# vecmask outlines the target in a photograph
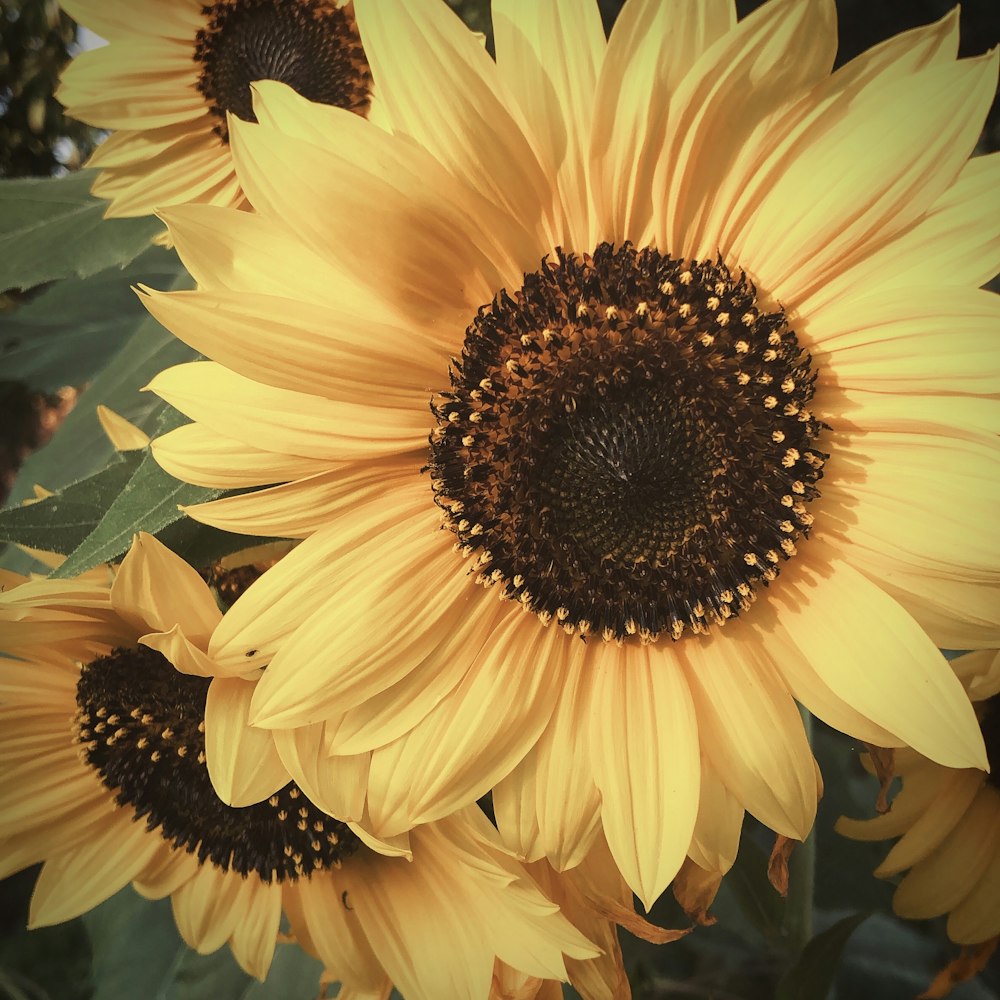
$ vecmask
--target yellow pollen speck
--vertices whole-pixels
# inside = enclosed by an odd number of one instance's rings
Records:
[[[777,352],[774,350],[769,348],[763,352],[762,357],[765,362],[771,362],[777,359]]]
[[[643,316],[647,315],[648,309],[648,304],[644,301],[638,303],[635,309],[636,315]]]
[[[805,494],[805,485],[800,481],[795,481],[792,485],[792,489],[793,493],[801,494]]]
[[[200,733],[205,733],[205,724],[203,720],[198,723],[197,731]]]
[[[607,319],[615,319],[618,315],[618,310],[616,306],[610,304],[605,311],[605,315]]]
[[[296,825],[297,829],[304,832],[308,829],[308,824],[303,820],[299,820]]]
[[[787,556],[794,556],[797,551],[795,544],[789,539],[783,539],[780,544],[783,551]]]
[[[791,495],[785,494],[787,495],[782,496],[781,501],[780,501],[782,505],[788,507],[792,507],[794,501]]]
[[[814,515],[807,513],[799,513],[798,516],[799,519],[802,524],[807,527],[811,526],[814,522]]]
[[[461,439],[464,447],[472,447],[475,442],[475,439],[473,435],[466,435]]]
[[[720,306],[721,302],[719,298],[715,296],[712,296],[707,299],[707,307],[713,311],[717,310]]]
[[[674,292],[674,285],[669,281],[664,281],[660,287],[661,292],[665,295],[672,295]]]
[[[473,399],[478,401],[482,399],[482,391],[477,389],[471,391],[469,395]]]
[[[181,757],[185,757],[188,751],[187,747],[182,745],[177,748],[177,755]]]
[[[489,581],[493,583],[498,583],[502,579],[503,575],[502,570],[498,569],[494,569],[489,575]]]
[[[733,592],[730,590],[724,590],[720,595],[720,600],[725,604],[731,604],[735,598]]]
[[[748,565],[752,566],[758,564],[758,557],[753,553],[752,552],[744,554],[744,562]]]
[[[168,740],[173,739],[174,733],[171,727],[167,726],[162,731],[160,735],[162,739]]]
[[[747,373],[741,371],[737,375],[737,380],[738,384],[743,385],[747,385],[751,380],[751,376]]]
[[[468,418],[470,422],[477,423],[481,421],[482,417],[479,412],[474,412],[469,414],[469,418]]]
[[[282,809],[277,813],[279,821],[284,822],[288,817],[287,811]]]
[[[136,745],[138,749],[144,749],[148,744],[148,738],[142,737],[137,741]]]
[[[197,762],[200,764],[205,764],[206,760],[205,752],[199,751],[197,758]]]
[[[674,620],[671,625],[671,635],[675,641],[679,639],[683,633],[684,629],[684,624],[679,620]]]
[[[629,618],[625,623],[625,628],[626,634],[631,635],[636,634],[637,630],[637,625],[634,619]]]
[[[272,795],[268,800],[268,804],[272,807],[277,807],[279,803],[279,799],[276,795]]]
[[[777,578],[778,572],[772,567],[768,567],[763,570],[762,575],[765,581],[772,582]]]
[[[557,619],[561,622],[565,621],[569,616],[569,610],[564,607],[559,607],[556,612]]]
[[[96,715],[97,717],[102,719],[107,716],[107,710],[104,706],[97,708]]]
[[[766,409],[773,409],[777,406],[778,400],[772,394],[764,398],[763,404]]]
[[[468,530],[470,526],[470,521],[467,519],[461,519],[457,525],[459,532],[464,532]]]
[[[451,411],[448,415],[448,421],[451,423],[457,423],[459,420],[459,415],[457,411]]]
[[[755,319],[755,316],[753,312],[748,311],[741,316],[741,322],[747,326],[752,325]]]
[[[737,590],[739,594],[743,597],[748,597],[751,592],[750,586],[744,582],[737,585]]]
[[[714,342],[714,338],[710,334],[704,333],[698,337],[699,342],[706,347],[710,347]]]
[[[483,532],[483,526],[478,523],[472,527],[470,534],[476,536]]]
[[[693,280],[693,276],[690,270],[685,270],[687,271],[682,272],[679,279],[682,285],[690,285]]]
[[[107,717],[107,723],[110,725],[117,725],[120,720],[120,718],[117,714],[113,714]]]
[[[136,720],[140,718],[142,714],[142,710],[139,708],[135,708],[129,713],[130,717]]]
[[[299,798],[301,793],[298,788],[292,787],[289,791],[289,797],[293,799]]]
[[[794,531],[794,527],[791,521],[787,520],[783,520],[779,525],[780,530],[787,533],[791,533]]]
[[[564,632],[568,635],[574,635],[576,630],[576,626],[572,623],[566,622],[562,626]]]
[[[749,352],[749,343],[744,340],[738,340],[734,346],[737,353],[741,354],[745,354]]]
[[[585,636],[589,634],[593,625],[589,621],[585,620],[581,620],[578,626],[580,635]]]
[[[519,366],[517,360],[513,358],[508,358],[505,364],[506,369],[514,374]]]
[[[512,580],[512,582],[515,588],[521,587],[524,582],[524,577],[520,574],[515,574]]]
[[[772,439],[776,443],[782,443],[785,439],[785,433],[779,430],[775,430],[771,435]]]
[[[293,852],[293,848],[289,845],[284,846],[284,852],[285,856],[290,858]]]
[[[538,612],[538,616],[539,620],[544,627],[548,627],[551,623],[553,617],[551,612],[543,610],[543,611]]]
[[[767,560],[772,563],[777,563],[780,557],[777,552],[772,549],[767,551],[765,555]]]
[[[533,338],[528,334],[522,334],[520,338],[520,342],[524,347],[528,347],[533,342]]]
[[[727,326],[730,320],[730,314],[726,312],[721,312],[723,313],[719,313],[716,319],[719,326],[723,327]]]
[[[678,313],[681,318],[687,318],[691,316],[692,309],[691,305],[687,303],[682,303],[678,309]]]
[[[586,303],[580,302],[576,308],[576,318],[582,318],[588,315],[588,308]]]
[[[106,729],[106,724],[103,722],[98,722],[94,728],[94,732],[101,733]]]
[[[159,751],[154,750],[151,754],[151,759],[153,762],[157,762],[161,759],[161,755]]]
[[[490,390],[493,386],[492,381],[488,378],[483,378],[479,383],[480,389],[486,390]]]

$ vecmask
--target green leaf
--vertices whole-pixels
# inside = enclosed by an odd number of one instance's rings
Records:
[[[27,506],[10,507],[0,512],[0,539],[63,554],[71,553],[94,531],[105,515],[105,511],[113,504],[139,467],[143,456],[133,452],[99,472],[68,487],[52,497]]]
[[[797,961],[778,984],[774,1000],[825,1000],[833,985],[840,959],[848,940],[860,924],[871,916],[871,912],[863,912],[843,918],[828,929],[812,938],[805,946]]]
[[[169,333],[139,306],[129,338],[81,396],[53,439],[24,462],[9,501],[15,502],[30,496],[35,482],[55,491],[103,468],[117,455],[96,417],[96,406],[106,405],[149,433],[153,432],[165,405],[157,396],[140,389],[162,369],[198,358],[197,353]],[[191,279],[177,261],[175,275],[165,275],[161,287],[168,290],[193,287]]]
[[[292,944],[278,944],[269,974],[263,983],[253,979],[240,969],[227,945],[210,955],[199,955],[187,948],[177,932],[168,900],[150,902],[128,887],[84,916],[93,952],[93,1000],[131,1000],[137,996],[153,1000],[316,1000],[323,965]]]
[[[131,286],[141,282],[157,288],[171,285],[183,270],[174,251],[154,246],[141,253],[124,271],[112,267],[88,279],[70,278],[54,283],[30,301],[0,315],[0,361],[5,379],[23,381],[34,390],[51,391],[66,385],[79,386],[91,380],[107,363],[148,315]]]
[[[140,530],[156,535],[185,516],[177,507],[214,499],[224,492],[220,489],[210,489],[181,482],[165,472],[148,451],[143,454],[137,468],[111,503],[97,525],[52,575],[62,578],[74,576],[98,564],[114,560],[125,554],[135,533]],[[156,432],[163,433],[185,422],[185,418],[171,409],[160,420]]]
[[[87,277],[115,265],[124,266],[148,246],[153,236],[163,229],[163,224],[154,218],[104,220],[103,216],[107,203],[91,195],[89,190],[97,171],[83,170],[59,178],[0,180],[0,290],[30,288],[51,280],[72,276]]]

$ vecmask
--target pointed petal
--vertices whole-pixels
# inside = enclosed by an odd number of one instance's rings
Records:
[[[233,807],[248,806],[266,799],[289,782],[289,775],[278,753],[271,732],[252,728],[247,721],[254,687],[254,683],[237,678],[216,677],[209,686],[205,712],[205,749],[207,765],[214,789],[222,801]]]
[[[555,208],[555,227],[559,240],[575,247],[592,245],[588,183],[587,156],[597,80],[605,49],[605,37],[598,7],[590,0],[573,0],[559,4],[526,3],[521,0],[496,0],[491,7],[496,53],[497,76],[517,102],[533,146],[551,178],[558,202]]]
[[[696,0],[666,5],[655,0],[631,0],[622,9],[613,25],[598,82],[589,152],[591,180],[597,218],[595,237],[617,243],[629,239],[640,244],[645,234],[651,233],[654,207],[650,194],[654,172],[668,133],[670,99],[703,53],[737,24],[733,0]]]
[[[548,205],[550,190],[545,174],[501,90],[496,66],[476,39],[450,10],[430,0],[360,0],[355,6],[359,30],[370,61],[375,84],[396,130],[412,137],[452,173],[517,220],[540,220]]]
[[[681,666],[666,647],[625,646],[620,650],[604,642],[595,650],[588,667],[595,672],[591,708],[591,756],[596,782],[602,796],[602,821],[609,845],[625,879],[649,910],[681,866],[690,843],[698,807],[700,772],[697,722],[691,694]]]
[[[123,561],[111,590],[111,602],[120,616],[132,624],[142,633],[153,631],[166,632],[178,625],[192,643],[204,646],[222,616],[207,585],[193,568],[151,535],[140,531],[134,538],[131,548]]]
[[[849,90],[819,103],[771,153],[769,164],[755,173],[742,198],[754,207],[745,227],[728,241],[734,255],[750,265],[761,284],[783,301],[796,303],[874,239],[882,239],[916,221],[953,181],[975,145],[997,84],[997,53],[983,57],[938,66],[886,83],[878,78],[857,92]],[[802,211],[788,212],[788,205],[802,206]]]
[[[102,428],[117,451],[128,451],[146,448],[150,441],[150,436],[135,425],[106,406],[99,404],[96,409],[97,416]]]
[[[294,931],[300,935],[304,928],[313,949],[329,972],[347,987],[361,991],[378,991],[385,977],[384,970],[356,915],[355,902],[350,891],[353,885],[329,873],[323,873],[290,885],[286,893],[286,908]]]
[[[460,683],[409,733],[390,746],[374,751],[369,782],[369,806],[375,831],[381,834],[399,832],[414,825],[438,819],[479,798],[514,767],[537,740],[552,715],[562,685],[569,640],[560,631],[544,629],[533,615],[524,615],[519,608],[512,606]]]
[[[45,862],[32,897],[29,926],[34,928],[63,922],[78,916],[107,899],[141,873],[156,855],[162,843],[158,836],[149,832],[143,822],[135,822],[132,809],[121,809],[107,817],[100,834]]]
[[[424,413],[415,408],[335,402],[318,396],[274,388],[250,380],[211,362],[193,362],[161,371],[146,387],[193,419],[208,425],[212,430],[264,449],[338,462],[398,453],[416,448],[426,440],[428,422]]]
[[[833,692],[860,712],[924,755],[949,767],[987,767],[981,734],[968,696],[943,657],[913,620],[891,598],[855,570],[829,553],[818,551],[822,542],[810,540],[810,564],[795,564],[783,573],[773,597],[782,625],[802,655]],[[878,622],[878,628],[866,628],[865,622]]]
[[[322,722],[292,730],[264,731],[274,742],[284,767],[309,800],[337,819],[359,821],[364,817],[370,755],[330,756],[327,752]]]
[[[731,623],[718,637],[689,639],[679,651],[688,665],[687,676],[696,706],[702,749],[728,788],[746,810],[779,834],[803,841],[813,826],[818,796],[814,762],[795,703],[748,630],[740,628],[738,623]]]

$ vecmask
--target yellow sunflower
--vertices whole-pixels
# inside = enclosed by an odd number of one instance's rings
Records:
[[[371,76],[358,35],[351,4],[342,0],[171,0],[62,0],[66,12],[111,43],[78,55],[64,72],[58,96],[69,115],[98,127],[116,131],[93,155],[88,165],[103,168],[92,192],[111,201],[106,214],[113,217],[150,215],[157,207],[194,202],[238,206],[246,203],[230,155],[227,113],[253,122],[250,84],[259,79],[282,80],[309,99],[367,115],[371,109]]]
[[[948,767],[986,766],[970,700],[934,644],[973,649],[995,641],[1000,477],[996,298],[977,288],[1000,268],[995,207],[1000,157],[968,159],[997,83],[997,55],[957,61],[957,14],[892,39],[831,74],[836,38],[834,3],[773,0],[738,23],[729,0],[687,5],[628,0],[606,41],[596,4],[493,3],[496,62],[438,0],[356,0],[355,14],[391,134],[339,109],[311,104],[278,83],[256,86],[256,125],[231,119],[233,159],[256,214],[192,206],[163,213],[198,291],[145,296],[151,313],[212,360],[163,371],[149,387],[195,420],[152,445],[165,469],[196,484],[271,487],[188,509],[195,518],[229,529],[305,539],[236,603],[210,640],[211,655],[231,668],[269,664],[253,696],[252,722],[314,747],[318,725],[330,755],[372,753],[366,792],[373,832],[385,837],[446,814],[496,785],[497,820],[508,845],[571,869],[602,829],[625,878],[648,907],[678,871],[691,845],[706,767],[725,797],[704,807],[748,811],[785,837],[804,839],[814,819],[818,779],[795,701],[854,737],[882,746],[911,745]]]
[[[988,649],[961,656],[951,664],[975,704],[992,772],[976,768],[948,769],[905,747],[894,752],[894,772],[903,782],[887,813],[870,820],[839,819],[836,830],[858,841],[900,838],[874,874],[890,879],[909,869],[893,895],[893,907],[898,916],[923,920],[947,914],[947,934],[952,941],[965,947],[963,957],[943,972],[927,996],[946,996],[949,987],[981,970],[1000,940],[1000,786],[995,772],[1000,764],[1000,654]]]
[[[599,953],[501,846],[494,830],[475,805],[386,844],[318,809],[287,773],[268,733],[245,726],[253,680],[219,672],[203,648],[220,615],[208,588],[195,571],[151,537],[140,535],[112,584],[89,580],[18,580],[5,573],[0,601],[0,647],[14,658],[0,658],[0,877],[44,861],[31,903],[30,922],[35,928],[67,920],[93,907],[129,883],[148,898],[170,897],[177,926],[188,944],[206,954],[228,942],[244,969],[262,979],[270,966],[283,909],[298,940],[323,961],[328,977],[344,984],[340,1000],[387,997],[393,981],[407,998],[485,998],[497,971],[542,981],[567,979],[565,960],[581,962]],[[312,768],[317,781],[338,785],[346,816],[364,791],[357,759],[335,758]],[[579,906],[573,919],[607,933],[606,922]],[[601,975],[611,977],[618,956],[611,951],[598,963]]]

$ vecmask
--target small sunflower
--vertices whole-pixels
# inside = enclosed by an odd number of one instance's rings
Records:
[[[520,854],[573,868],[602,828],[623,875],[648,907],[688,855],[699,809],[747,810],[784,837],[804,839],[813,822],[819,785],[795,700],[837,728],[878,746],[912,745],[946,766],[985,767],[984,747],[968,697],[934,644],[975,649],[995,641],[1000,489],[997,299],[977,287],[1000,270],[995,203],[1000,157],[969,158],[997,83],[997,54],[957,61],[957,14],[887,41],[832,74],[836,42],[834,3],[773,0],[739,22],[726,0],[684,6],[628,0],[606,41],[596,4],[494,3],[495,63],[444,5],[434,0],[355,0],[357,23],[391,133],[271,82],[256,86],[256,124],[230,120],[236,169],[257,215],[193,206],[164,214],[199,291],[145,296],[152,314],[211,360],[166,370],[150,387],[196,421],[152,444],[160,463],[180,479],[221,486],[279,485],[188,509],[195,518],[233,530],[305,539],[245,593],[213,635],[209,649],[225,665],[269,665],[253,696],[252,722],[298,740],[322,724],[329,754],[372,753],[367,789],[373,831],[386,837],[448,813],[494,786],[500,832]],[[725,796],[703,798],[709,767]]]
[[[227,114],[254,122],[250,84],[259,79],[281,80],[309,99],[367,115],[371,109],[371,76],[358,35],[351,4],[336,0],[171,0],[65,0],[63,6],[74,18],[108,40],[110,45],[81,53],[64,72],[58,96],[70,116],[115,132],[93,155],[88,165],[103,168],[92,192],[110,201],[108,216],[142,216],[160,207],[193,202],[240,206],[245,203],[230,155]]]
[[[5,573],[0,601],[0,648],[17,659],[0,659],[0,797],[0,876],[44,861],[31,903],[31,926],[59,923],[87,911],[129,883],[147,898],[170,897],[178,928],[189,945],[206,954],[228,942],[239,963],[251,974],[263,979],[271,963],[283,910],[297,939],[324,962],[329,977],[345,984],[341,997],[385,998],[393,981],[408,998],[487,997],[496,970],[544,981],[567,979],[564,959],[583,962],[599,953],[500,846],[494,829],[474,805],[386,844],[318,809],[285,769],[268,733],[245,726],[253,679],[219,674],[203,649],[220,613],[200,576],[150,536],[140,535],[111,585],[90,579],[19,581]],[[320,782],[337,783],[346,816],[364,791],[358,760],[337,759],[312,769]],[[578,922],[596,918],[578,910]]]
[[[990,772],[975,768],[948,769],[905,747],[894,752],[894,774],[902,779],[902,788],[892,801],[891,810],[872,820],[839,819],[836,829],[845,836],[860,840],[900,838],[874,874],[891,878],[909,869],[893,895],[893,908],[898,915],[911,919],[927,919],[947,914],[947,935],[964,949],[963,957],[943,972],[927,996],[946,996],[949,987],[982,969],[1000,939],[1000,757],[1000,653],[983,649],[958,658],[951,663],[975,705],[989,760]]]

